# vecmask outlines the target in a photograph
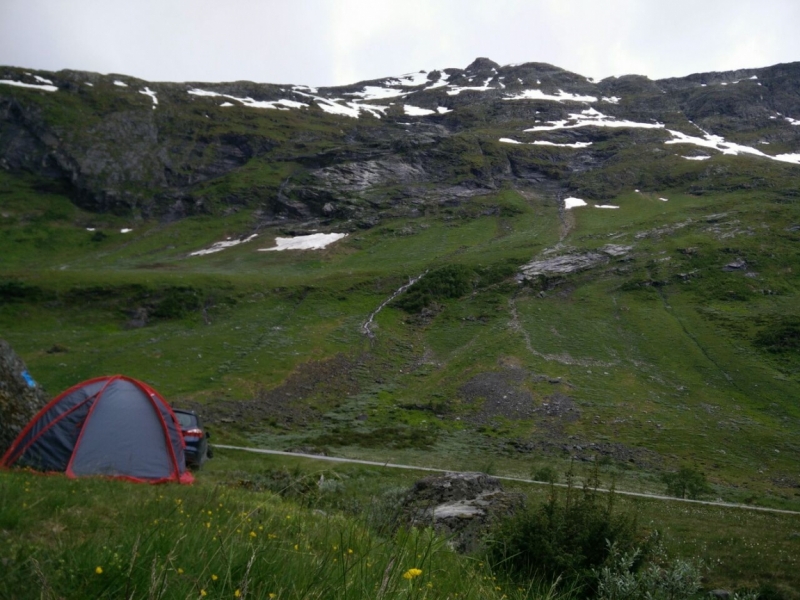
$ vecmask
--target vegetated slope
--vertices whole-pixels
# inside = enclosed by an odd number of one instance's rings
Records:
[[[798,225],[797,177],[800,172],[800,77],[796,64],[659,81],[633,76],[594,81],[539,63],[503,67],[480,58],[465,70],[451,69],[326,89],[258,84],[163,84],[78,72],[36,73],[5,67],[0,86],[0,206],[0,330],[53,393],[86,377],[120,371],[146,380],[177,401],[196,404],[231,439],[286,449],[303,447],[469,468],[493,467],[525,475],[534,461],[602,460],[616,470],[622,486],[663,491],[657,473],[687,464],[703,469],[723,498],[794,507],[798,489]],[[322,250],[267,252],[274,239],[322,231],[350,234]],[[376,315],[371,339],[361,330],[369,315],[410,278],[424,274],[421,280]]]

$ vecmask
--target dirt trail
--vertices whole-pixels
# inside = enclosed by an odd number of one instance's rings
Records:
[[[332,462],[350,463],[389,468],[445,473],[458,472],[452,470],[365,460],[307,454],[256,448],[214,444],[214,448],[244,451],[263,454],[297,457]],[[637,497],[656,500],[704,505],[781,514],[800,515],[800,511],[795,511],[714,501],[693,500],[655,494],[625,491],[615,489],[613,493],[625,496]],[[567,484],[550,483],[521,478],[493,475],[496,479],[517,482],[566,488]],[[597,488],[597,492],[608,493],[612,490],[603,488]]]

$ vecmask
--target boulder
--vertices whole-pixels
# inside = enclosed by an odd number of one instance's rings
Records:
[[[16,354],[7,342],[0,338],[0,456],[4,453],[28,422],[47,403],[47,398],[44,392],[29,374],[25,364]]]
[[[492,524],[499,519],[509,516],[524,506],[524,495],[504,491],[498,479],[483,473],[471,472],[467,473],[449,473],[425,478],[417,482],[405,497],[403,504],[403,514],[406,522],[415,526],[432,526],[436,532],[449,538],[450,546],[461,553],[471,553],[480,548],[484,536]]]
[[[745,270],[748,266],[746,261],[740,257],[735,260],[725,265],[722,270],[728,272]]]

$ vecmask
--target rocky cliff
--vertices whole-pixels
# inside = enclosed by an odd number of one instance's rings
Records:
[[[67,191],[75,203],[88,210],[174,219],[197,213],[226,213],[244,206],[259,208],[265,221],[337,220],[368,227],[381,215],[414,215],[432,206],[451,205],[506,185],[562,198],[573,194],[601,201],[633,186],[643,189],[680,188],[697,193],[740,186],[774,188],[777,180],[794,177],[800,165],[800,63],[660,80],[634,75],[594,81],[542,62],[502,66],[481,57],[465,68],[416,73],[330,88],[238,82],[222,83],[155,83],[124,76],[70,71],[47,73],[0,66],[0,169],[36,175],[42,186]],[[717,157],[742,156],[735,166]]]

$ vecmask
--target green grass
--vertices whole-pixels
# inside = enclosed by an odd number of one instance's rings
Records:
[[[5,568],[0,594],[10,598],[105,597],[202,597],[202,589],[210,598],[245,597],[322,598],[378,598],[382,586],[386,597],[447,598],[547,598],[547,584],[527,585],[505,581],[479,558],[459,557],[428,530],[391,532],[386,527],[397,508],[398,494],[423,474],[357,465],[332,465],[304,459],[262,456],[218,449],[193,486],[150,486],[98,479],[69,480],[59,475],[45,476],[22,471],[0,472],[0,526],[5,540],[0,553]],[[635,514],[640,525],[661,530],[671,556],[703,559],[706,567],[704,588],[744,589],[772,583],[790,599],[798,588],[798,535],[795,516],[621,497],[616,498],[616,511]],[[545,501],[547,486],[511,485],[527,494],[529,504]],[[402,575],[413,568],[423,573],[409,581]],[[320,475],[329,483],[320,488]]]
[[[33,180],[0,175],[0,330],[51,395],[90,377],[119,372],[148,381],[174,403],[221,411],[212,424],[217,440],[282,449],[314,445],[341,456],[526,477],[545,465],[564,473],[572,455],[589,459],[591,443],[617,448],[604,459],[619,489],[663,493],[662,473],[688,465],[703,470],[719,499],[798,510],[797,440],[800,361],[791,344],[775,353],[758,341],[798,315],[797,236],[787,226],[800,220],[797,204],[749,190],[698,197],[677,189],[624,194],[610,201],[620,210],[574,209],[560,252],[588,252],[610,243],[634,246],[629,257],[540,286],[520,285],[512,277],[519,266],[559,243],[560,221],[555,203],[505,189],[453,207],[440,207],[416,218],[386,219],[319,252],[257,252],[285,233],[279,228],[260,229],[256,240],[207,256],[187,256],[229,236],[250,235],[258,218],[249,208],[225,217],[198,216],[168,223],[88,213],[77,208],[56,191],[42,192]],[[674,530],[674,548],[720,559],[709,579],[724,585],[793,581],[792,538],[779,537],[792,527],[764,516],[737,520],[723,511],[718,528],[700,526],[714,511],[674,511],[664,526]],[[376,316],[371,340],[360,331],[368,316],[410,277],[450,264],[474,274],[471,287],[461,298],[438,298],[426,314],[409,313],[392,303]],[[475,422],[485,400],[465,401],[463,384],[482,374],[516,370],[529,374],[514,388],[529,395],[535,413],[522,419],[499,415]],[[266,394],[281,406],[223,422],[218,417]],[[555,392],[570,399],[578,419],[542,418],[545,406]],[[212,566],[231,570],[226,593],[242,582],[245,553]],[[165,566],[169,584],[181,596],[199,591]],[[338,359],[345,367],[330,380],[314,378],[318,367]],[[152,314],[145,328],[128,328],[127,323],[140,307]],[[745,259],[754,277],[722,268],[737,258]],[[280,411],[309,410],[302,426]],[[85,494],[106,495],[106,483],[91,483]],[[166,557],[173,550],[161,544],[150,556]],[[108,236],[95,242],[87,226],[102,230]],[[647,517],[659,522],[655,503]],[[284,390],[292,400],[275,400]],[[197,563],[194,587],[203,568]],[[736,536],[757,541],[734,543]]]
[[[428,529],[379,534],[365,522],[336,511],[313,511],[269,492],[247,492],[236,482],[231,469],[253,467],[252,463],[227,459],[222,455],[220,467],[191,487],[138,485],[100,479],[68,480],[58,475],[48,477],[22,472],[0,472],[0,526],[4,541],[0,554],[4,567],[0,596],[11,598],[91,597],[96,598],[145,597],[190,598],[531,598],[554,597],[532,588],[502,587],[484,564],[458,555]]]

